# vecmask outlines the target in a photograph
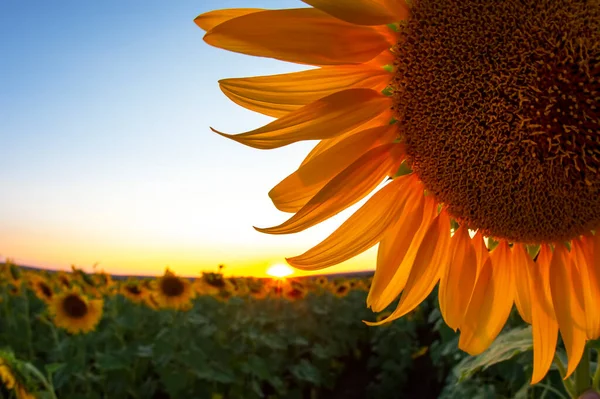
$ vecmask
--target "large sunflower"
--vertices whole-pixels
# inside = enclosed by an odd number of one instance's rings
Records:
[[[55,295],[50,305],[50,311],[54,319],[55,325],[66,330],[72,334],[85,333],[92,331],[95,329],[102,316],[104,303],[102,299],[89,299],[76,290],[69,290],[57,295]]]
[[[366,303],[375,311],[381,311],[400,295],[397,309],[387,318],[372,324],[381,324],[407,314],[426,298],[438,282],[441,312],[448,326],[461,331],[459,347],[471,354],[482,353],[502,330],[514,302],[523,319],[533,326],[534,356],[533,382],[538,382],[552,365],[559,330],[569,357],[567,376],[573,372],[582,357],[586,340],[600,337],[600,234],[593,234],[600,225],[600,65],[600,1],[553,0],[412,0],[409,7],[403,0],[303,0],[313,7],[281,10],[238,9],[218,10],[199,15],[194,22],[207,32],[203,39],[210,45],[237,52],[315,66],[307,71],[278,75],[220,80],[221,90],[238,105],[278,119],[258,129],[235,135],[216,133],[258,149],[272,149],[305,140],[321,140],[297,169],[268,193],[278,210],[295,214],[279,226],[257,229],[270,234],[296,233],[321,222],[376,191],[365,204],[325,240],[303,254],[287,259],[292,266],[309,271],[341,263],[378,244],[377,267]]]

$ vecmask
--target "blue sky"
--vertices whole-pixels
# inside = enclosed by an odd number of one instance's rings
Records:
[[[192,275],[225,262],[231,274],[254,274],[286,256],[298,255],[324,238],[349,215],[348,211],[306,232],[290,236],[269,236],[256,232],[251,226],[272,226],[285,220],[288,215],[278,212],[267,197],[268,190],[295,169],[314,143],[301,143],[266,152],[246,147],[212,133],[208,126],[233,134],[253,129],[271,121],[267,117],[247,111],[230,102],[219,90],[217,81],[222,78],[273,74],[299,70],[306,67],[231,53],[211,47],[202,41],[203,32],[192,21],[200,13],[214,9],[236,7],[285,8],[306,6],[299,1],[284,0],[190,1],[127,0],[79,1],[3,0],[0,4],[0,144],[0,258],[9,257],[20,263],[66,269],[72,264],[87,268],[97,262],[108,272],[158,274],[168,265],[177,272]],[[373,251],[331,271],[369,268],[373,263]]]

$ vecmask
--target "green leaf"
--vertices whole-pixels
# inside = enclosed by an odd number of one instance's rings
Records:
[[[45,370],[48,376],[51,376],[56,372],[64,367],[65,367],[65,363],[52,363],[44,365]]]
[[[467,379],[479,370],[484,370],[493,365],[510,359],[520,354],[531,350],[533,346],[531,326],[521,328],[516,328],[501,334],[485,352],[478,356],[466,358],[457,365],[454,370],[460,381]]]
[[[299,364],[291,367],[290,371],[298,380],[302,381],[306,381],[318,386],[321,384],[321,376],[319,370],[305,359],[302,359]]]

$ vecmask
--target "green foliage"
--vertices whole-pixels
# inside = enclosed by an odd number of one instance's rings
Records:
[[[531,326],[529,327],[516,328],[499,335],[499,336],[485,352],[478,356],[465,358],[456,366],[455,371],[459,377],[459,382],[467,379],[480,370],[484,370],[495,364],[508,360],[524,352],[532,350],[533,346]]]
[[[368,327],[360,320],[372,320],[376,317],[365,307],[366,291],[358,288],[339,298],[330,288],[313,288],[301,299],[287,300],[281,293],[258,299],[248,295],[223,295],[222,290],[235,284],[244,285],[241,279],[233,284],[218,274],[210,274],[205,279],[221,290],[213,295],[202,295],[195,298],[189,311],[159,310],[129,300],[114,291],[104,294],[104,315],[96,329],[86,335],[71,335],[54,325],[47,306],[26,287],[15,293],[13,283],[0,285],[0,343],[11,350],[0,353],[8,358],[26,387],[40,398],[88,399],[103,398],[208,398],[212,399],[299,398],[447,398],[567,398],[558,370],[553,369],[542,383],[533,387],[529,385],[532,370],[531,331],[515,313],[510,317],[505,330],[485,353],[471,358],[458,348],[458,334],[446,326],[438,309],[435,292],[413,312],[398,320],[379,327]],[[102,288],[96,276],[74,271],[80,283],[91,289]],[[0,398],[9,397],[9,391],[0,387]]]

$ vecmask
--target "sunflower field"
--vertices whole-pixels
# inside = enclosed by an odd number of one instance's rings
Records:
[[[319,277],[287,279],[225,278],[219,273],[204,273],[196,279],[182,278],[167,270],[163,276],[155,278],[115,278],[103,273],[88,274],[76,268],[70,273],[24,269],[8,262],[0,265],[0,398],[28,399],[33,398],[205,398],[210,399],[249,398],[568,398],[570,381],[561,382],[560,359],[543,382],[530,387],[532,334],[516,313],[510,318],[507,328],[487,352],[477,357],[470,357],[457,349],[458,335],[444,324],[433,296],[406,317],[379,327],[368,327],[361,320],[384,319],[390,312],[375,315],[364,306],[371,277]]]

